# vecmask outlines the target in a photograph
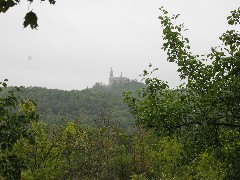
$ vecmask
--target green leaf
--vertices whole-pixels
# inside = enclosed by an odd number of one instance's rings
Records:
[[[145,70],[143,72],[145,73],[143,75],[145,76],[149,73]]]
[[[32,29],[36,29],[38,26],[37,19],[38,21],[38,19],[35,13],[31,11],[27,13],[25,17],[25,19],[23,25],[25,29],[29,24]]]
[[[1,146],[1,150],[5,150],[7,148],[6,143],[2,143]]]
[[[55,0],[49,0],[49,3],[54,5],[56,2]]]
[[[6,89],[7,85],[4,81],[2,84]]]
[[[11,7],[15,6],[17,3],[12,0],[0,0],[0,13],[4,13]]]

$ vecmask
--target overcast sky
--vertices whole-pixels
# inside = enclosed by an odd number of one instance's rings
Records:
[[[0,80],[9,79],[11,85],[34,86],[63,89],[69,90],[74,89],[80,90],[93,85],[98,82],[108,83],[109,71],[112,66],[115,76],[119,76],[122,71],[125,77],[141,80],[139,76],[143,70],[148,68],[148,64],[151,63],[160,69],[157,76],[161,79],[169,82],[172,87],[179,83],[179,79],[176,71],[176,65],[166,62],[166,54],[161,50],[162,42],[162,29],[158,17],[161,13],[159,7],[164,6],[166,10],[175,14],[181,13],[180,19],[189,30],[187,34],[190,39],[191,47],[194,52],[202,54],[208,53],[211,47],[220,45],[219,36],[228,28],[226,18],[230,13],[230,11],[240,6],[239,0],[57,0],[55,7],[46,2],[39,3],[35,3],[29,6],[26,1],[11,9],[5,14],[0,14],[0,37],[1,41],[0,46]],[[24,16],[29,10],[33,10],[38,15],[39,21],[39,25],[38,30],[24,29],[22,25]]]

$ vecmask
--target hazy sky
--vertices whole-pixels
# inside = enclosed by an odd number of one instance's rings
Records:
[[[72,89],[83,89],[91,86],[96,82],[108,83],[109,71],[112,66],[115,76],[119,76],[121,72],[131,79],[142,79],[138,76],[151,63],[160,69],[157,75],[160,79],[168,81],[174,87],[179,81],[176,71],[176,65],[166,62],[166,54],[161,50],[162,42],[162,29],[158,17],[161,13],[158,8],[164,5],[165,9],[175,14],[180,13],[180,19],[189,30],[187,34],[190,39],[191,47],[194,52],[203,54],[209,52],[210,47],[220,45],[219,36],[228,28],[226,18],[230,13],[230,11],[240,6],[239,0],[57,0],[55,7],[46,2],[29,5],[25,2],[11,9],[5,14],[0,14],[0,37],[1,41],[0,46],[0,80],[8,78],[11,85],[36,86],[71,90]],[[22,25],[25,14],[32,9],[38,15],[39,21],[39,26],[38,30],[24,29]]]

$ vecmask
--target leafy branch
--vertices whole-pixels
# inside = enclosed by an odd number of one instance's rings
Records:
[[[33,29],[36,29],[38,26],[38,22],[37,24],[38,19],[36,13],[35,13],[32,11],[31,11],[27,13],[24,19],[24,21],[23,25],[25,29],[28,25],[29,26]],[[20,0],[0,0],[0,13],[5,13],[11,8],[19,4],[20,4]],[[48,0],[49,3],[53,5],[55,5],[56,1],[54,0]],[[26,1],[30,3],[30,4],[33,3],[34,0],[28,0]],[[44,0],[40,0],[40,2],[46,1]]]

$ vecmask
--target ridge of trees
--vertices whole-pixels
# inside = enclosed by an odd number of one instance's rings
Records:
[[[144,84],[136,81],[132,81],[122,84],[113,84],[112,86],[108,86],[100,83],[96,83],[92,88],[87,88],[81,91],[75,90],[67,91],[55,89],[50,89],[38,87],[22,87],[22,93],[18,93],[22,98],[26,99],[30,99],[34,100],[37,104],[37,111],[40,115],[40,120],[49,124],[59,124],[63,122],[63,117],[67,117],[73,121],[77,120],[81,124],[94,126],[96,124],[95,122],[100,116],[107,115],[112,121],[112,123],[116,123],[125,129],[130,132],[134,130],[134,118],[131,114],[127,105],[123,102],[122,93],[124,91],[130,91],[138,89],[145,86]]]
[[[14,180],[27,179],[128,179],[136,180],[161,179],[240,179],[240,130],[239,123],[240,97],[239,93],[240,85],[240,35],[238,31],[230,30],[224,33],[220,38],[223,43],[221,47],[211,49],[211,53],[205,56],[193,55],[190,51],[189,40],[182,35],[185,30],[183,25],[174,25],[173,21],[177,19],[179,15],[171,15],[161,7],[162,14],[159,18],[163,27],[163,37],[164,41],[163,48],[168,54],[168,61],[177,63],[180,77],[188,82],[174,89],[169,88],[168,84],[156,78],[151,77],[152,72],[144,71],[145,85],[139,84],[125,86],[118,84],[108,87],[97,83],[93,88],[80,91],[72,91],[68,92],[41,88],[23,88],[24,97],[19,94],[20,88],[7,88],[7,80],[0,83],[0,179]],[[33,98],[37,100],[37,96],[43,98],[43,102],[56,101],[50,98],[55,96],[57,100],[61,99],[60,107],[67,102],[66,95],[71,95],[70,102],[74,100],[78,102],[97,102],[104,99],[103,104],[99,103],[101,111],[95,119],[95,126],[84,126],[79,119],[72,121],[66,117],[62,118],[65,122],[51,126],[39,120],[36,103],[28,98]],[[136,131],[127,134],[124,127],[117,126],[112,123],[110,106],[113,109],[123,105],[118,101],[123,90],[130,91],[124,93],[125,99],[137,121]],[[229,25],[240,25],[240,7],[227,18]],[[68,113],[76,112],[72,105],[68,112],[68,105],[63,108]],[[94,116],[96,109],[90,109]],[[51,107],[55,104],[49,104],[44,107]],[[136,86],[141,89],[133,91]],[[80,94],[89,96],[83,98]],[[108,106],[102,106],[106,101]],[[45,91],[52,95],[47,96]],[[121,113],[121,109],[115,112]]]

